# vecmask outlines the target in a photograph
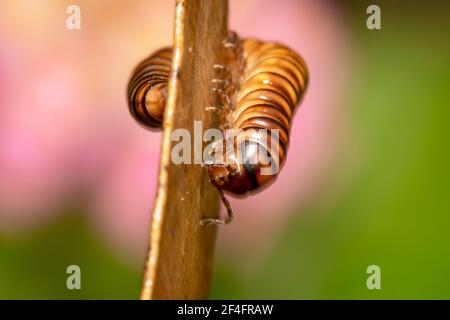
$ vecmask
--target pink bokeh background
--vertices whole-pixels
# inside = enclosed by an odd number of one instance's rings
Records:
[[[115,0],[77,1],[82,13],[82,29],[75,31],[66,30],[66,8],[73,2],[50,0],[28,1],[1,1],[0,11],[0,232],[16,236],[46,225],[68,208],[82,209],[88,217],[94,231],[112,251],[142,258],[146,249],[151,211],[155,194],[161,135],[144,129],[135,123],[128,113],[125,96],[127,80],[134,65],[154,50],[172,42],[173,1],[162,0],[154,1],[143,0],[130,2]],[[231,199],[236,218],[233,224],[220,230],[219,243],[222,253],[254,249],[256,243],[263,247],[273,240],[292,214],[313,199],[320,197],[342,139],[348,112],[343,91],[350,74],[350,41],[342,13],[331,1],[261,0],[230,0],[230,27],[244,37],[254,37],[282,42],[299,52],[307,62],[310,72],[310,86],[303,102],[294,119],[287,161],[276,183],[263,192],[245,199]]]

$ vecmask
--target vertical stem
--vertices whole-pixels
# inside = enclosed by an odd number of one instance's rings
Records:
[[[191,134],[191,141],[198,137],[194,137],[194,121],[201,120],[203,130],[218,127],[218,117],[206,109],[210,102],[210,84],[213,77],[213,65],[225,62],[225,50],[222,43],[228,34],[227,25],[228,4],[226,0],[177,0],[174,28],[174,54],[169,85],[168,98],[165,113],[157,196],[153,212],[149,252],[146,264],[141,295],[141,299],[202,299],[207,298],[211,280],[216,232],[217,226],[200,226],[200,220],[205,217],[216,217],[218,213],[218,200],[217,193],[209,182],[206,170],[198,164],[174,164],[171,160],[171,154],[174,143],[171,139],[172,131],[178,128],[187,129]]]

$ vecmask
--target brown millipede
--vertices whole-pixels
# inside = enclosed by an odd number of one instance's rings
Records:
[[[284,162],[288,145],[292,116],[304,93],[308,82],[308,72],[305,62],[298,54],[281,44],[250,39],[237,41],[236,50],[240,76],[234,93],[226,94],[224,104],[231,104],[225,127],[237,129],[231,160],[225,165],[208,164],[208,172],[211,182],[216,186],[230,216],[226,220],[210,219],[201,220],[203,224],[217,223],[229,223],[233,215],[228,202],[223,195],[222,190],[237,194],[243,194],[269,184],[274,181],[280,168]],[[139,64],[135,69],[128,86],[128,97],[129,109],[134,118],[143,125],[150,128],[161,127],[166,99],[172,52],[169,47],[157,51]],[[262,169],[268,166],[268,161],[260,154],[261,149],[271,159],[276,159],[277,167],[274,174],[262,174]],[[259,129],[268,130],[277,130],[277,135],[261,135]]]

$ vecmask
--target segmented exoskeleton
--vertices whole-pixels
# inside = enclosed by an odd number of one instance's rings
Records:
[[[168,78],[171,66],[172,52],[172,48],[164,48],[157,51],[140,63],[134,70],[128,86],[128,103],[130,112],[137,121],[144,126],[150,128],[160,128],[162,123],[167,93]]]
[[[226,190],[235,194],[242,194],[273,182],[286,157],[292,116],[304,93],[308,82],[308,72],[304,60],[295,52],[280,44],[249,39],[236,42],[231,46],[236,54],[235,60],[238,66],[239,79],[223,81],[234,90],[217,90],[224,96],[223,103],[228,104],[226,122],[223,127],[237,130],[236,136],[233,142],[232,154],[226,153],[226,164],[208,164],[208,173],[211,181],[217,188],[228,210],[229,216],[227,220],[211,219],[202,220],[203,224],[216,223],[228,223],[232,217],[231,208],[220,190]],[[128,88],[129,107],[133,117],[146,127],[160,127],[163,119],[169,73],[172,53],[171,49],[166,48],[156,52],[136,67]],[[262,169],[272,167],[272,174],[262,173]],[[272,135],[269,130],[275,130],[277,134]],[[261,129],[267,131],[267,134],[261,134]],[[222,68],[231,73],[226,65]]]

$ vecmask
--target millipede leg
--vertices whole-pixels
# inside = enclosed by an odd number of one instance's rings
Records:
[[[228,200],[225,196],[222,190],[218,188],[215,184],[213,184],[216,188],[223,203],[227,210],[227,215],[228,215],[226,219],[208,218],[202,219],[200,222],[201,225],[213,225],[211,224],[220,225],[225,225],[230,223],[233,219],[234,215],[230,204]]]
[[[241,76],[242,76],[246,65],[245,60],[243,54],[242,40],[238,37],[237,33],[230,31],[226,40],[224,40],[223,44],[225,48],[230,49],[234,58],[234,59],[237,63]]]
[[[226,92],[219,88],[214,88],[210,89],[214,92],[217,92],[222,102],[226,104],[227,105],[231,104],[231,102]]]
[[[223,42],[223,46],[224,44],[225,48],[235,48],[240,45],[240,40],[236,32],[232,31],[229,31],[227,39],[226,38]]]

